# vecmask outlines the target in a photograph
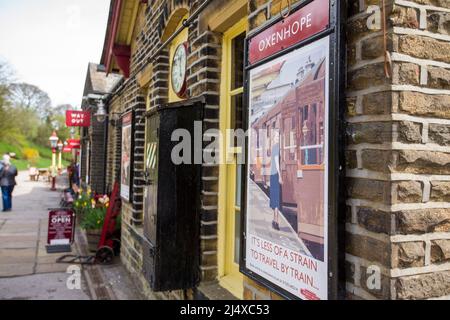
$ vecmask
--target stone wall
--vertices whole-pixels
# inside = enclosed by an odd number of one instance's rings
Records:
[[[346,277],[347,299],[418,299],[442,297],[450,294],[450,232],[450,150],[449,146],[450,136],[450,46],[449,25],[450,3],[445,0],[387,1],[388,38],[387,43],[392,61],[392,78],[385,77],[384,67],[382,31],[367,29],[367,6],[381,2],[373,0],[348,0],[348,10],[346,107],[347,132],[346,161],[347,216],[346,227]],[[150,296],[150,290],[142,274],[142,203],[144,128],[143,116],[147,94],[150,108],[165,105],[167,101],[169,62],[167,49],[162,51],[153,62],[153,75],[147,88],[140,88],[133,75],[148,63],[147,58],[154,54],[161,44],[161,36],[173,13],[184,7],[193,12],[200,1],[152,1],[145,9],[142,29],[138,32],[131,62],[131,76],[118,90],[110,102],[110,109],[120,113],[135,109],[137,129],[134,136],[136,143],[132,202],[123,204],[122,245],[122,261]],[[205,95],[206,103],[204,128],[218,128],[221,51],[221,35],[201,26],[197,19],[189,28],[190,54],[188,58],[188,90],[190,97]],[[201,261],[202,283],[217,280],[218,167],[213,165],[203,167],[203,179],[201,229]],[[250,33],[276,17],[288,1],[249,0],[248,6]],[[120,167],[119,141],[110,130],[106,184],[110,186]],[[266,288],[249,279],[244,280],[244,299],[281,299]],[[195,291],[165,293],[161,297],[170,299],[196,297]],[[375,289],[372,275],[380,270],[380,287]],[[294,6],[298,1],[291,1]]]
[[[379,299],[426,299],[450,296],[450,206],[448,201],[450,186],[450,2],[428,0],[406,1],[387,1],[386,16],[388,30],[387,47],[392,61],[391,78],[386,77],[384,69],[383,36],[381,29],[369,29],[367,23],[373,17],[366,13],[368,5],[377,5],[379,1],[348,1],[348,44],[347,120],[348,124],[347,168],[348,212],[346,227],[347,234],[346,239],[347,286],[348,298]],[[380,270],[380,285],[373,279]]]

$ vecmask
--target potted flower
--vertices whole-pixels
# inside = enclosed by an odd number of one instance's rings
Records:
[[[81,229],[85,231],[86,236],[88,243],[88,248],[90,252],[95,252],[99,243],[104,222],[106,215],[107,209],[109,206],[109,197],[106,195],[91,195],[90,189],[85,192],[80,192],[79,198],[75,201],[74,205]]]
[[[86,211],[80,223],[80,226],[85,232],[88,244],[89,251],[94,252],[96,251],[99,243],[107,209],[104,207],[95,207]]]
[[[84,190],[80,188],[78,191],[78,195],[76,200],[75,200],[73,204],[76,215],[77,222],[78,226],[81,223],[83,216],[88,209],[92,208],[92,198],[91,191],[90,189]]]

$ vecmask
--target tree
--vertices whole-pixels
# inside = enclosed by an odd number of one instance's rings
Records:
[[[10,97],[12,101],[15,106],[23,108],[27,110],[31,110],[36,111],[41,119],[44,119],[52,115],[51,100],[47,93],[43,91],[37,86],[25,83],[19,83],[15,84],[12,84],[10,90]]]
[[[0,61],[0,139],[4,140],[6,133],[11,131],[14,127],[8,116],[10,109],[11,109],[10,104],[8,97],[10,93],[10,87],[12,79],[12,73],[11,69],[7,63]]]

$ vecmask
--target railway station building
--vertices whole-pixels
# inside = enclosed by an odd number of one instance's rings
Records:
[[[100,65],[105,77],[114,76],[114,82],[102,95],[107,117],[102,124],[104,148],[92,149],[90,156],[101,155],[102,167],[81,157],[82,172],[91,172],[89,181],[82,175],[84,183],[101,186],[108,193],[118,182],[122,199],[121,259],[139,287],[149,295],[167,299],[308,299],[450,299],[450,2],[446,0],[227,0],[112,0]],[[246,132],[243,138],[229,132]],[[85,139],[81,148],[86,149],[89,139]]]

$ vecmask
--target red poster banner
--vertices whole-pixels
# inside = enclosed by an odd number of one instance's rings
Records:
[[[72,152],[72,148],[69,146],[63,148],[63,153],[71,153]]]
[[[72,149],[80,149],[81,145],[81,143],[79,139],[69,139],[68,142],[68,147],[70,147]]]
[[[53,245],[70,244],[73,242],[74,236],[75,218],[75,214],[73,210],[69,209],[60,209],[60,210],[49,211],[48,234],[47,241],[49,245]]]
[[[249,42],[249,63],[254,64],[280,51],[290,47],[328,28],[330,19],[329,10],[329,0],[314,0],[309,4],[294,13],[285,19],[281,21],[254,37]]]
[[[89,127],[90,125],[90,112],[86,111],[77,111],[69,110],[67,111],[66,112],[66,125],[69,127]]]

